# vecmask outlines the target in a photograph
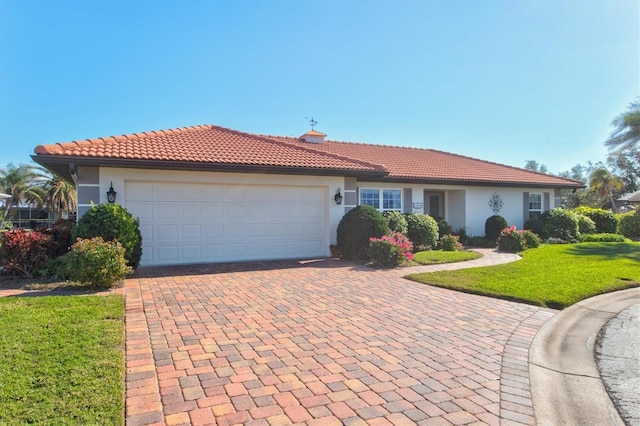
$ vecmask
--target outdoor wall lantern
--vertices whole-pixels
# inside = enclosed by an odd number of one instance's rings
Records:
[[[116,199],[116,195],[117,193],[113,188],[112,183],[112,181],[109,189],[107,192],[107,199],[109,203],[114,203]]]
[[[342,203],[343,197],[341,194],[341,190],[339,186],[337,189],[336,195],[335,193],[334,199],[336,203],[336,204],[340,205]]]

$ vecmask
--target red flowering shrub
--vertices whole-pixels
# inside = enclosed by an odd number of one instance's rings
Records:
[[[22,275],[31,278],[43,267],[50,258],[51,240],[51,236],[44,232],[36,230],[34,231],[27,231],[23,229],[8,230],[2,236],[0,251],[0,264],[9,274]]]
[[[412,242],[403,234],[396,232],[391,232],[379,238],[371,238],[368,251],[369,258],[375,266],[386,267],[397,267],[404,262],[414,259],[412,254],[413,246]]]
[[[540,241],[536,234],[529,230],[517,230],[514,224],[513,226],[503,229],[499,236],[497,241],[499,250],[511,252],[520,252],[530,248],[538,248]]]
[[[461,249],[462,245],[458,236],[452,235],[443,235],[440,240],[440,245],[443,251],[457,251]]]

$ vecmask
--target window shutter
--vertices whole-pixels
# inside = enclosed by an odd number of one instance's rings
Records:
[[[529,218],[529,193],[524,191],[523,196],[523,223],[527,221]]]
[[[412,189],[410,188],[404,188],[403,191],[403,203],[402,210],[404,213],[411,212],[412,210]]]
[[[543,212],[550,209],[550,194],[549,192],[545,192],[543,196],[544,201],[543,203],[542,210]]]

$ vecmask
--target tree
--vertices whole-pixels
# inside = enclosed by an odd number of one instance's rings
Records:
[[[634,147],[632,148],[621,149],[610,153],[607,159],[607,163],[616,174],[621,178],[624,183],[622,191],[623,194],[630,193],[640,190],[640,147]]]
[[[611,209],[615,212],[617,212],[617,208],[615,203],[614,192],[618,191],[623,188],[624,184],[622,180],[619,177],[612,174],[605,168],[597,168],[590,173],[589,181],[590,190],[597,194],[603,203],[608,200],[611,204]]]
[[[612,121],[611,125],[614,129],[611,135],[604,143],[610,150],[621,149],[625,149],[637,147],[640,140],[640,98],[636,98],[636,100],[630,103],[627,111],[619,115]]]
[[[46,190],[44,199],[46,204],[51,210],[53,218],[54,220],[63,216],[63,213],[67,213],[72,211],[76,211],[77,204],[75,187],[55,174],[45,183],[44,189]]]
[[[24,202],[40,206],[43,204],[45,192],[42,185],[47,177],[37,168],[31,165],[23,164],[17,166],[10,164],[4,168],[0,168],[0,189],[11,197],[6,199],[2,214],[2,221],[6,220],[10,213]]]
[[[542,164],[539,164],[537,161],[533,160],[527,160],[527,161],[524,168],[528,170],[546,174],[548,173],[548,169],[546,165]]]

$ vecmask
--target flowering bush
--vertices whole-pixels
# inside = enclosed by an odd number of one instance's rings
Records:
[[[30,278],[34,276],[46,263],[50,258],[51,236],[41,231],[29,231],[22,229],[15,229],[3,233],[0,243],[0,265],[4,267],[5,271],[11,274],[23,275]]]
[[[459,240],[459,237],[454,235],[443,235],[440,240],[440,245],[443,251],[457,251],[463,247]]]
[[[405,261],[413,260],[413,245],[405,235],[397,232],[390,232],[379,238],[371,238],[368,251],[369,258],[375,266],[384,267],[396,267],[400,265]]]
[[[67,276],[70,280],[99,287],[107,288],[120,281],[134,270],[127,265],[125,257],[126,250],[122,244],[116,241],[109,241],[105,242],[102,237],[95,237],[93,238],[84,240],[80,239],[71,247],[71,251],[65,256],[65,267]]]
[[[514,252],[518,252],[523,251],[529,248],[536,248],[540,245],[540,241],[536,234],[529,230],[517,230],[514,224],[511,227],[503,229],[498,238],[498,248],[503,251]]]

